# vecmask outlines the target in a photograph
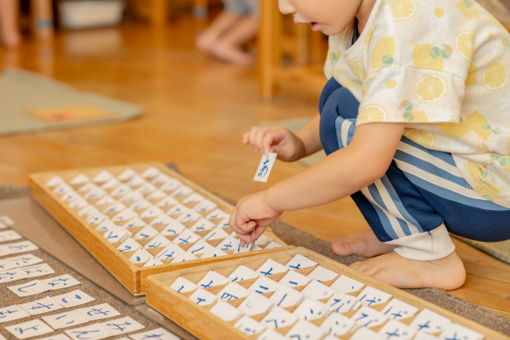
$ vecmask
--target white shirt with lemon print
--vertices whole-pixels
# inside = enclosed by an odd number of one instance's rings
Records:
[[[376,122],[408,122],[405,136],[426,148],[452,153],[457,166],[465,179],[480,195],[510,209],[510,37],[502,25],[473,0],[377,0],[366,25],[357,41],[352,45],[353,30],[347,30],[338,35],[329,37],[329,50],[325,68],[326,77],[333,77],[343,86],[349,89],[360,102],[357,124]]]

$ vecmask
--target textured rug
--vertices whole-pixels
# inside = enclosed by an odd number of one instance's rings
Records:
[[[0,101],[2,105],[0,112],[0,135],[38,131],[48,129],[76,127],[86,125],[111,123],[137,117],[142,111],[141,107],[96,94],[78,91],[68,85],[29,71],[13,68],[9,68],[0,75]]]
[[[486,242],[476,241],[458,237],[454,235],[454,236],[471,245],[502,261],[510,264],[510,240],[499,242]],[[309,118],[298,118],[288,120],[272,122],[265,122],[260,125],[265,126],[283,126],[288,128],[292,131],[296,131],[308,122]],[[300,160],[300,162],[307,166],[310,166],[316,163],[325,156],[321,150],[320,152]]]

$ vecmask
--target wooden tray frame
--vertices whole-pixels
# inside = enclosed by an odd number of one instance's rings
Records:
[[[86,226],[84,220],[73,210],[64,205],[57,195],[45,185],[52,176],[61,176],[67,183],[78,174],[84,174],[90,177],[104,170],[116,175],[129,168],[139,173],[152,166],[171,177],[175,178],[191,188],[197,193],[218,204],[218,208],[228,213],[233,210],[233,206],[229,203],[171,169],[160,163],[141,163],[117,166],[89,168],[36,173],[30,175],[30,192],[33,198],[49,213],[100,263],[123,285],[134,295],[145,295],[147,277],[151,275],[172,270],[181,270],[192,266],[212,263],[232,258],[250,257],[258,253],[274,252],[277,248],[245,253],[241,253],[213,258],[200,259],[174,264],[166,264],[148,268],[142,268],[133,263],[125,256],[118,252],[115,246],[106,241],[100,233]],[[271,230],[267,230],[265,234],[273,240],[285,247],[285,243],[278,238]]]
[[[184,269],[178,272],[174,271],[155,275],[148,278],[146,300],[149,305],[199,338],[210,340],[239,339],[254,340],[261,334],[249,336],[237,330],[232,322],[226,322],[212,313],[205,307],[198,306],[189,300],[187,295],[178,293],[169,288],[177,277],[203,276],[209,271],[225,270],[228,268],[233,269],[240,265],[252,266],[252,268],[256,268],[270,258],[284,264],[296,254],[301,254],[313,260],[323,267],[346,275],[367,285],[388,293],[402,301],[422,309],[426,308],[472,330],[484,335],[486,340],[495,340],[510,339],[509,337],[488,328],[404,291],[359,273],[344,265],[324,256],[302,247],[295,247],[291,248],[280,248],[277,253],[261,254],[248,258],[231,259],[203,266],[197,266]],[[348,339],[342,337],[338,339]]]

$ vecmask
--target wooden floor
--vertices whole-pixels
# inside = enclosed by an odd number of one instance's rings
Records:
[[[183,174],[195,182],[222,196],[236,200],[249,193],[265,188],[267,184],[256,183],[251,180],[260,157],[254,150],[241,144],[241,135],[253,125],[263,121],[273,121],[314,115],[317,106],[314,101],[281,96],[271,101],[262,101],[258,94],[255,69],[245,69],[215,61],[196,52],[193,46],[193,39],[197,29],[196,23],[189,19],[181,18],[165,29],[154,29],[142,24],[128,24],[120,28],[58,34],[54,41],[39,42],[27,40],[17,52],[8,53],[0,48],[0,71],[11,65],[42,73],[50,77],[66,82],[81,90],[91,91],[139,104],[145,108],[145,113],[137,119],[116,124],[0,137],[0,185],[28,185],[27,175],[33,172],[151,161],[176,162]],[[510,266],[464,244],[456,242],[469,274],[465,286],[450,293],[510,318]],[[282,221],[327,240],[366,229],[366,225],[350,198],[324,206],[284,213]],[[269,184],[300,172],[304,167],[300,164],[289,164],[278,162],[274,168]]]

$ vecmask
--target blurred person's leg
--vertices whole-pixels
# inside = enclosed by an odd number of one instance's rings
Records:
[[[197,37],[196,44],[198,49],[205,53],[211,53],[211,50],[214,45],[217,44],[222,34],[233,26],[240,18],[240,16],[232,12],[226,11],[222,11],[209,27]]]
[[[17,0],[0,0],[0,31],[2,43],[8,48],[14,48],[19,45],[20,40],[20,36],[18,28],[18,4]]]
[[[240,65],[248,65],[253,64],[255,59],[253,55],[243,50],[243,44],[255,37],[259,29],[259,18],[252,16],[245,16],[239,20],[235,26],[228,30],[222,35],[217,43],[212,46],[211,53],[215,56],[223,60]]]

